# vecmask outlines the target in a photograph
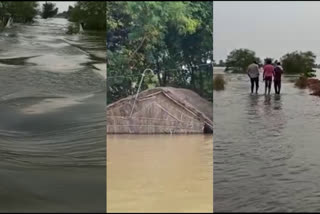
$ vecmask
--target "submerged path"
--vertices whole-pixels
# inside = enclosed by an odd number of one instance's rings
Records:
[[[79,35],[67,35],[65,32],[69,23],[66,19],[37,19],[34,24],[24,25],[16,24],[0,33],[0,203],[0,212],[62,212],[105,212],[105,206],[105,112],[105,68],[105,42],[104,35],[93,32],[89,32]]]
[[[250,95],[250,85],[247,75],[241,74],[225,74],[228,82],[225,91],[214,92],[214,119],[216,129],[214,139],[214,208],[215,212],[241,211],[246,212],[285,212],[320,211],[320,131],[320,98],[309,95],[310,91],[297,89],[288,78],[283,78],[282,95],[273,95],[267,96],[263,95],[264,87],[262,80],[260,84],[260,95]]]

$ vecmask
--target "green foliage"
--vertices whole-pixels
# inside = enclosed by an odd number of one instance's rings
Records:
[[[229,71],[236,72],[242,72],[242,73],[246,72],[248,66],[255,60],[258,62],[256,63],[261,63],[261,62],[260,58],[256,57],[255,52],[251,50],[245,49],[236,49],[231,52],[230,53],[227,57],[225,65],[226,65],[226,71],[231,70]]]
[[[91,30],[100,30],[102,31],[106,29],[106,2],[104,1],[78,1],[75,5],[75,7],[69,7],[69,19],[71,22],[82,23],[84,24],[84,29]]]
[[[142,85],[142,90],[152,86],[169,86],[189,88],[212,101],[212,66],[205,65],[208,59],[212,60],[212,2],[187,2],[135,1],[133,2],[107,1],[107,48],[108,80],[107,84],[108,90],[108,103],[135,93],[137,89],[136,83],[140,80],[143,70],[150,67],[155,73],[148,73]],[[117,79],[113,76],[122,76]]]
[[[225,89],[225,85],[226,83],[224,79],[224,76],[222,74],[219,74],[215,75],[215,76],[213,80],[213,89],[217,91],[223,90]]]
[[[10,16],[13,18],[14,22],[23,22],[21,23],[29,22],[33,21],[33,19],[37,14],[37,9],[36,9],[38,5],[37,1],[1,1],[0,16],[1,19],[3,20]]]
[[[313,69],[315,66],[315,61],[316,57],[315,54],[310,51],[305,52],[301,52],[295,51],[296,52],[289,53],[285,55],[281,58],[282,64],[283,67],[286,73],[295,74],[304,74],[304,76],[309,77],[313,77],[316,75],[314,74],[315,70]]]
[[[43,7],[41,15],[43,19],[44,18],[45,19],[53,17],[56,15],[57,15],[58,11],[58,8],[55,8],[55,4],[53,3],[46,3],[48,2],[45,3],[42,5]]]

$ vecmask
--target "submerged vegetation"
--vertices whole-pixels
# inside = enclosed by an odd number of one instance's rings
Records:
[[[213,89],[217,91],[224,90],[225,88],[226,80],[225,82],[224,75],[222,74],[216,74],[213,80]]]
[[[171,2],[151,1],[137,1],[133,2],[127,1],[123,2],[119,1],[107,1],[107,82],[108,91],[107,104],[137,92],[138,82],[140,81],[142,72],[148,68],[152,70],[146,73],[146,77],[142,83],[142,90],[147,89],[149,85],[158,86],[167,86],[188,88],[196,92],[210,101],[212,100],[212,67],[211,63],[212,57],[212,2],[175,1]]]
[[[299,81],[298,86],[303,81],[304,77],[315,77],[314,71],[316,70],[312,69],[316,67],[315,61],[316,57],[314,53],[310,51],[303,52],[299,51],[293,51],[295,52],[288,53],[281,57],[280,61],[286,74],[298,74],[302,75]],[[254,51],[247,49],[236,49],[232,51],[227,57],[225,65],[226,65],[226,71],[230,71],[234,72],[245,73],[248,67],[254,60],[258,63],[261,64],[261,59],[256,56]],[[269,58],[275,64],[275,59],[268,57],[264,59],[264,64]]]
[[[239,73],[243,73],[246,72],[248,65],[249,65],[255,60],[258,62],[256,63],[261,63],[261,62],[260,58],[256,57],[256,55],[254,51],[247,49],[236,49],[232,51],[231,51],[227,57],[225,64],[226,68],[226,71],[230,71]]]
[[[315,61],[316,57],[315,54],[310,51],[305,52],[301,52],[295,51],[296,52],[289,53],[285,55],[281,58],[282,64],[283,67],[286,72],[286,73],[297,74],[303,74],[303,76],[308,77],[313,77],[315,76],[314,72],[316,71],[312,68],[315,68]]]

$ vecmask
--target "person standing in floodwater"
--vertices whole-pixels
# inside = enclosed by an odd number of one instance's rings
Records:
[[[256,93],[258,93],[259,85],[259,67],[256,61],[252,61],[254,62],[248,66],[247,72],[251,82],[251,94],[253,94],[254,90],[254,85],[256,85]]]
[[[264,70],[263,73],[263,79],[265,82],[265,94],[267,94],[267,90],[268,90],[268,94],[270,94],[271,90],[272,78],[274,74],[274,66],[272,65],[272,61],[271,59],[267,59],[266,61],[266,65],[264,65],[263,70]]]
[[[274,84],[275,92],[276,94],[280,94],[281,86],[281,77],[283,73],[283,69],[280,62],[277,62],[277,64],[275,68],[274,69]]]

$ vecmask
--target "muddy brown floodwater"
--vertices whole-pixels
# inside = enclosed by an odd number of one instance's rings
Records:
[[[108,135],[107,141],[107,212],[213,212],[213,140],[212,135]]]

